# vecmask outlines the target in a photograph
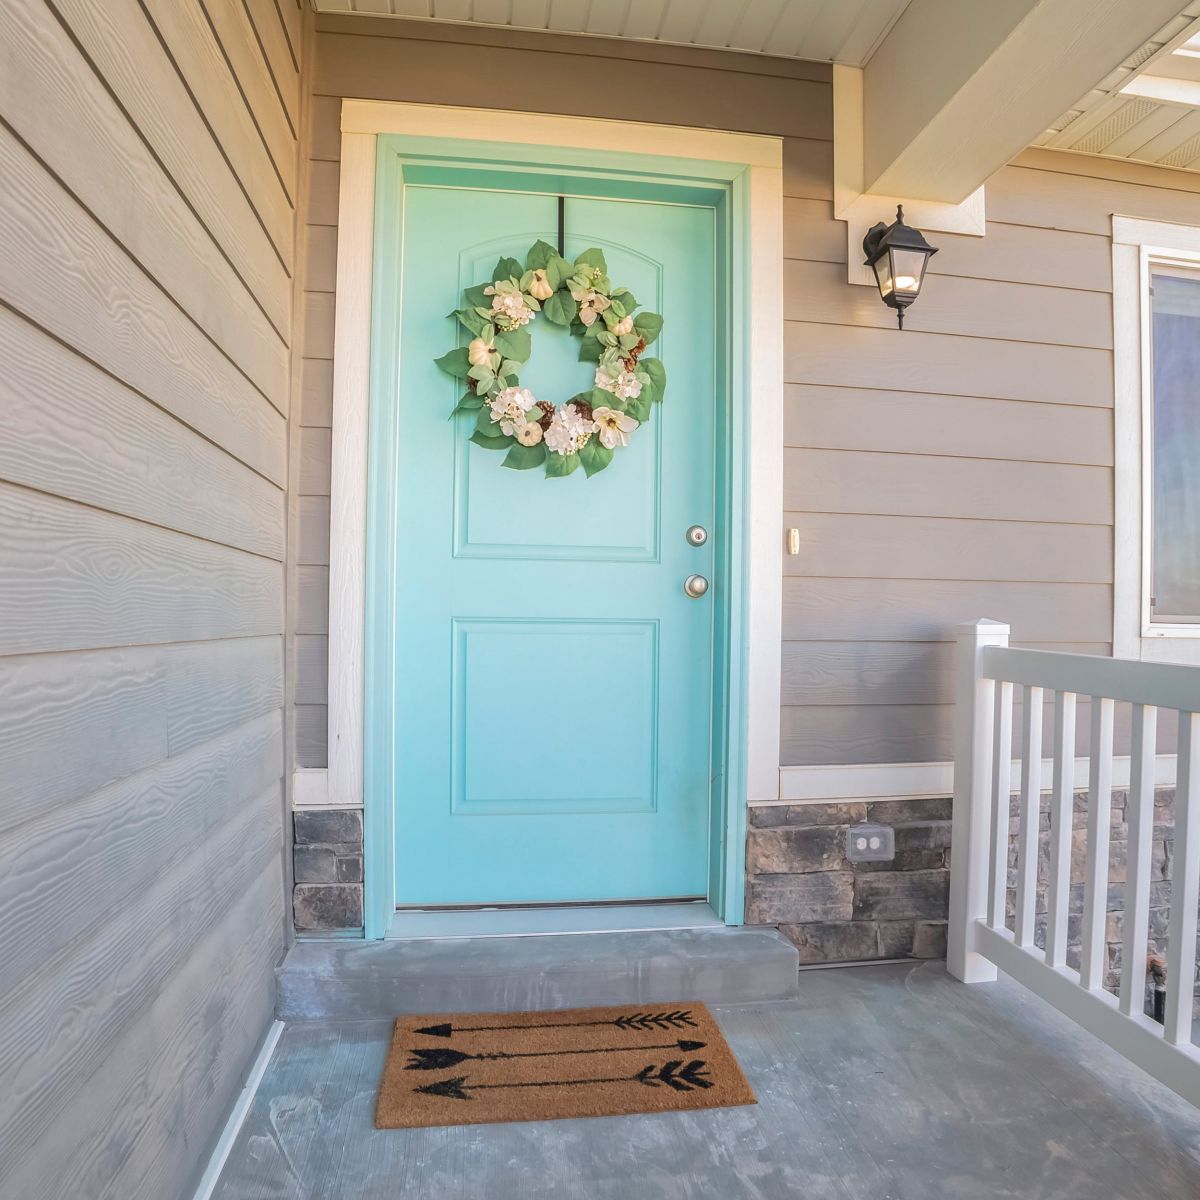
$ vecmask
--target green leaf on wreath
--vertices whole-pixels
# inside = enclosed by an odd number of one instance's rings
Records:
[[[574,260],[576,269],[585,265],[590,268],[599,268],[602,274],[607,274],[607,264],[603,253],[599,248],[590,247],[577,256]]]
[[[618,340],[616,336],[606,330],[601,330],[596,336],[598,341],[604,346],[609,348],[618,346]]]
[[[625,404],[621,399],[609,391],[597,387],[581,394],[580,398],[584,399],[593,409],[600,407],[607,407],[619,410],[624,410]]]
[[[492,275],[492,283],[499,281],[511,279],[519,279],[523,272],[521,264],[515,259],[503,255],[498,261]]]
[[[578,457],[588,478],[605,469],[612,462],[614,451],[601,443],[598,438],[593,437],[578,451]]]
[[[515,360],[507,359],[502,362],[499,373],[501,375],[509,377],[515,377],[524,363]]]
[[[531,446],[525,446],[518,442],[511,447],[502,465],[515,470],[526,470],[535,468],[546,461],[547,449],[543,441]]]
[[[503,436],[493,438],[486,436],[478,430],[468,439],[473,443],[485,449],[492,450],[502,450],[514,443],[512,438]]]
[[[511,359],[523,363],[530,358],[532,351],[532,339],[529,331],[524,328],[518,328],[513,330],[496,334],[494,341],[495,347],[505,359]]]
[[[488,308],[490,301],[484,292],[487,285],[481,284],[464,289],[464,297],[468,305],[474,307],[481,307]]]
[[[460,347],[452,350],[434,360],[437,366],[454,377],[460,379],[467,379],[471,365],[466,347]]]
[[[493,422],[490,406],[483,406],[479,411],[476,424],[477,430],[490,437],[498,437],[503,436],[500,431],[499,425]]]
[[[626,309],[620,300],[616,298],[612,298],[610,306],[605,315],[607,320],[608,313],[611,313],[615,319],[614,323],[619,322],[626,314]]]
[[[612,298],[619,299],[625,310],[626,315],[630,314],[638,307],[638,303],[632,292],[629,289],[621,287],[616,289],[612,293]]]
[[[571,474],[579,465],[579,455],[575,453],[564,455],[557,453],[548,453],[546,463],[546,478],[553,478],[564,477]]]
[[[579,362],[599,362],[603,348],[595,338],[585,337],[580,342]]]
[[[654,358],[640,359],[637,366],[638,371],[646,374],[650,379],[653,388],[654,400],[661,401],[664,397],[667,380],[665,368],[660,360]]]
[[[645,424],[649,419],[651,414],[651,399],[640,394],[638,398],[633,398],[626,402],[625,411],[641,424]]]
[[[634,329],[645,341],[647,346],[654,342],[660,334],[663,323],[663,317],[657,313],[644,312],[634,317]]]
[[[474,308],[462,308],[449,315],[455,318],[473,335],[477,337],[481,335],[487,323],[483,317]]]
[[[547,277],[550,286],[556,289],[561,288],[574,273],[574,266],[555,252],[554,252],[546,265]]]
[[[545,303],[543,313],[549,321],[562,326],[569,326],[574,319],[577,311],[577,304],[568,292],[560,290],[555,292]]]
[[[552,258],[557,256],[555,248],[545,241],[540,239],[532,245],[526,257],[526,267],[531,270],[545,269]]]
[[[484,399],[472,392],[466,392],[451,414],[451,418],[463,412],[475,412],[484,406]]]

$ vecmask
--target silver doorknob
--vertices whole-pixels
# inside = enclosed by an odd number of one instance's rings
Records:
[[[709,582],[703,575],[697,574],[693,574],[688,576],[684,583],[684,590],[687,596],[691,598],[701,598],[706,594],[709,588]]]
[[[696,547],[702,546],[707,542],[708,536],[707,530],[702,525],[692,525],[686,532],[686,539],[689,544]]]

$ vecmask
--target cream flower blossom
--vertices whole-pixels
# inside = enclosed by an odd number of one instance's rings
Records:
[[[491,311],[495,324],[500,328],[507,331],[521,327],[533,319],[534,312],[526,303],[524,298],[514,282],[510,280],[501,280],[485,288],[484,295],[492,297]]]
[[[535,446],[543,440],[543,432],[540,425],[537,421],[527,421],[516,424],[516,436],[519,443],[524,446]]]
[[[578,313],[579,318],[585,326],[591,326],[596,320],[598,316],[610,307],[612,300],[590,287],[584,286],[573,279],[568,285],[570,293],[579,305]]]
[[[613,449],[619,445],[623,447],[629,445],[629,435],[639,427],[639,422],[627,414],[604,406],[594,409],[593,413],[595,429],[598,433],[602,445],[609,449]]]
[[[501,390],[489,400],[491,423],[499,424],[502,433],[508,436],[512,435],[518,424],[526,422],[526,415],[537,403],[536,399],[527,388],[510,387]]]
[[[634,372],[622,370],[614,373],[611,367],[603,363],[597,366],[595,376],[595,386],[611,393],[621,399],[635,399],[641,394],[642,384]]]
[[[628,315],[615,324],[611,331],[614,335],[619,336],[630,334],[633,330],[633,317]]]
[[[528,289],[529,294],[539,301],[544,301],[550,298],[554,293],[554,289],[549,283],[546,269],[534,269],[533,274],[533,279]]]
[[[486,365],[494,351],[494,345],[482,338],[475,338],[469,343],[468,350],[469,363],[476,366]]]
[[[545,443],[550,451],[563,455],[575,453],[585,445],[594,431],[594,421],[584,416],[572,402],[555,409],[549,428],[545,433]]]

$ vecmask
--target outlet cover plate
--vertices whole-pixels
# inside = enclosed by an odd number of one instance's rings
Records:
[[[895,840],[893,827],[887,825],[867,823],[851,826],[848,831],[847,856],[851,862],[891,861],[895,855]]]

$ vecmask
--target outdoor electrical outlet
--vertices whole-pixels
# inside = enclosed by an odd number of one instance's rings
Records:
[[[847,856],[851,862],[889,861],[895,857],[895,841],[893,827],[881,824],[861,824],[850,827],[848,834],[848,843]]]

